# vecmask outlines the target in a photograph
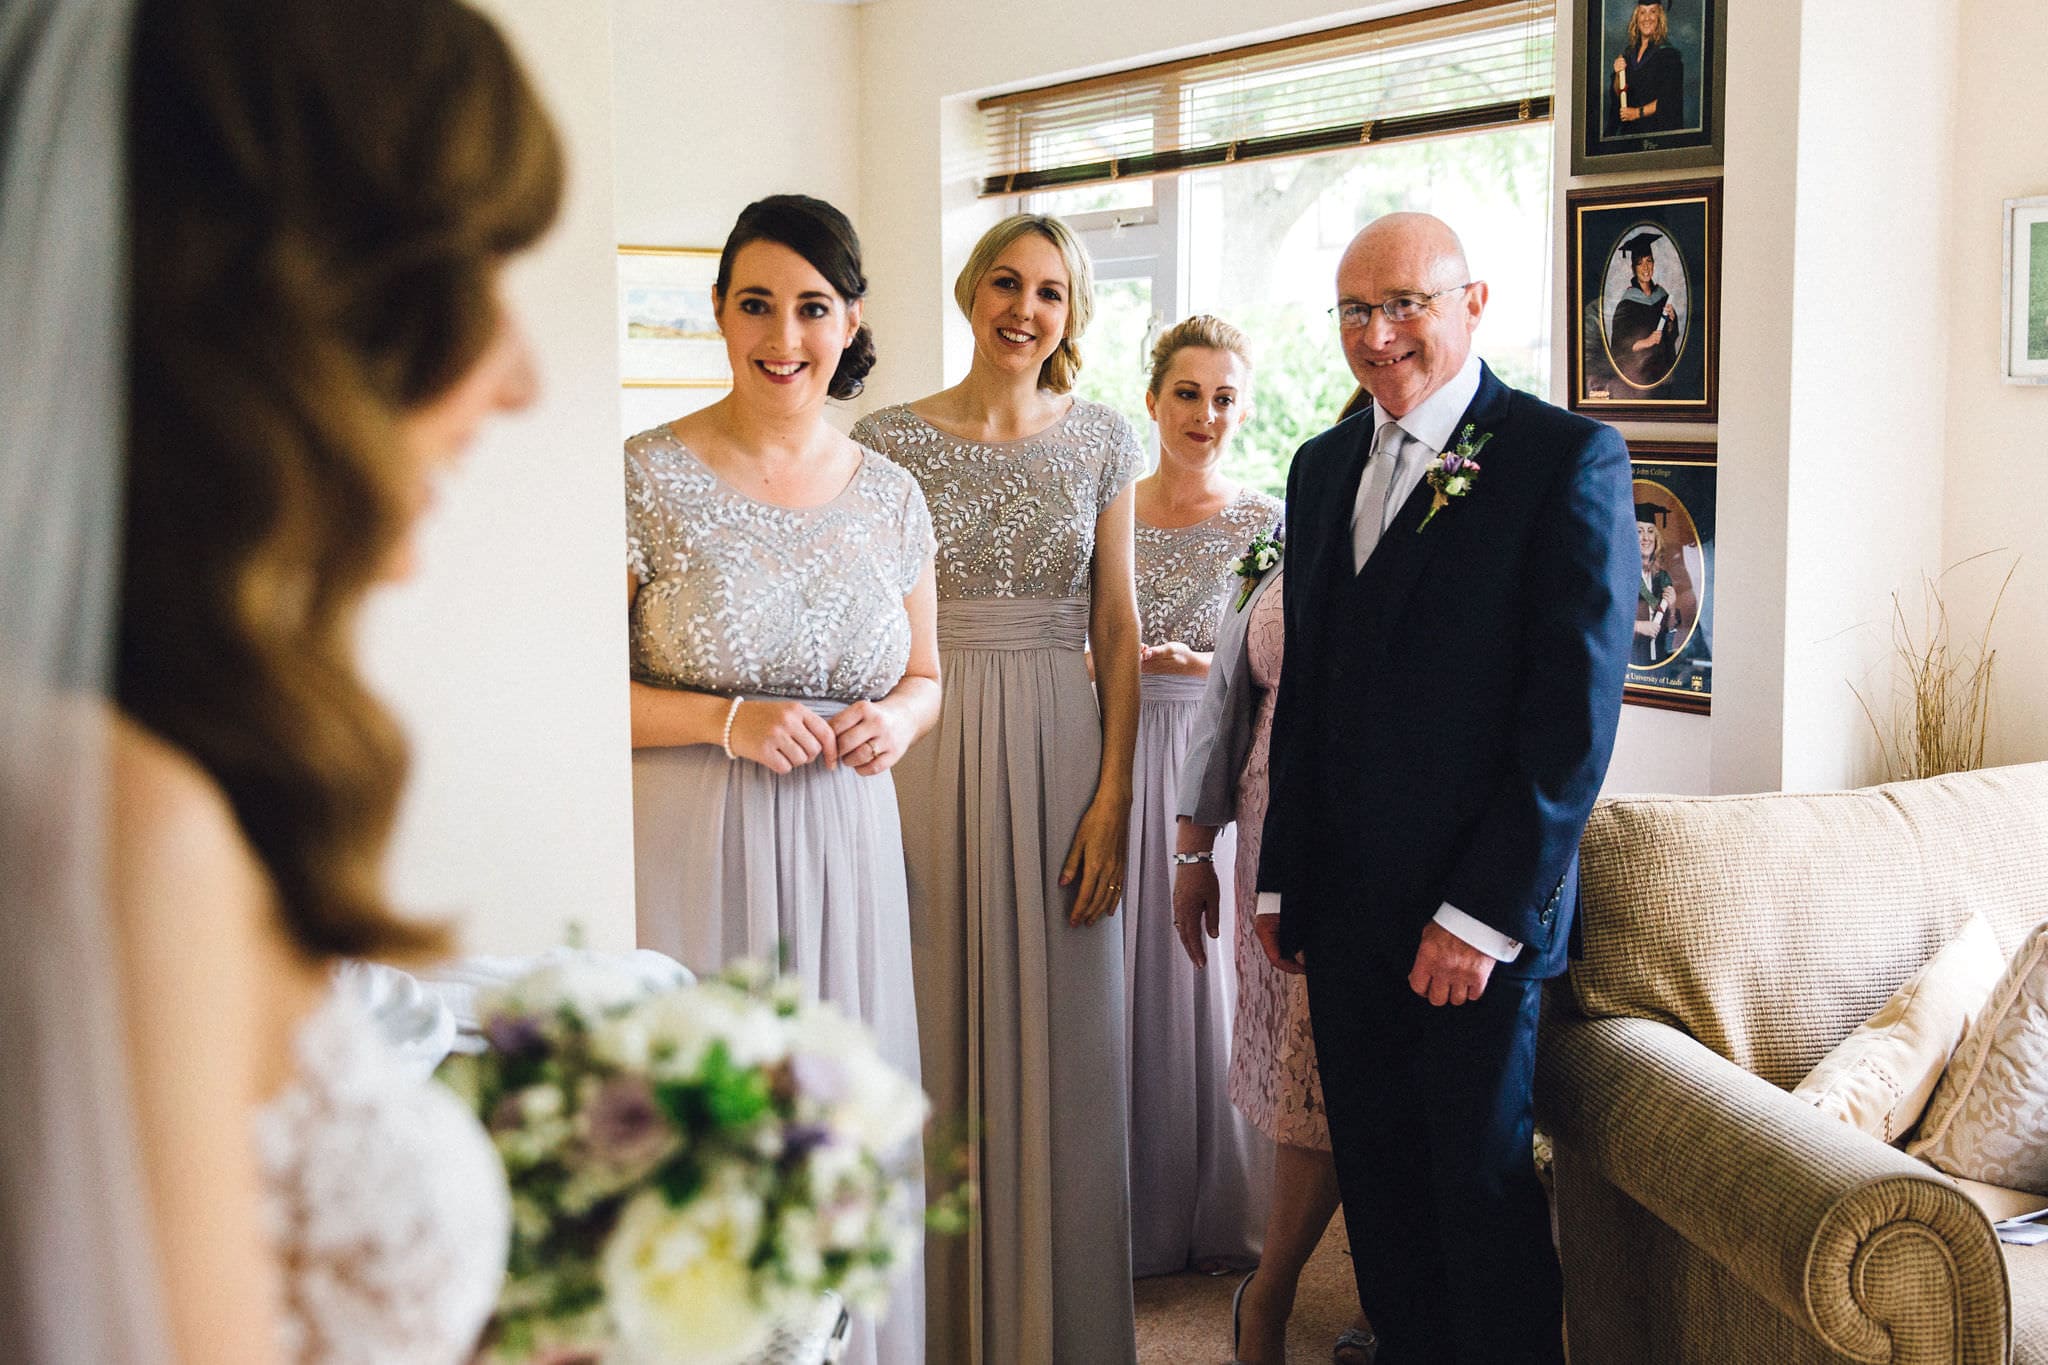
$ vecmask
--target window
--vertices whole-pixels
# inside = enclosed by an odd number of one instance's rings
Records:
[[[1142,425],[1149,344],[1165,326],[1194,312],[1211,312],[1247,330],[1256,345],[1254,416],[1235,442],[1229,473],[1238,480],[1278,493],[1299,443],[1327,427],[1354,390],[1330,316],[1336,260],[1359,226],[1395,208],[1432,211],[1461,229],[1475,273],[1493,289],[1476,346],[1504,381],[1542,394],[1549,383],[1552,10],[1549,0],[1468,0],[1393,19],[983,102],[992,156],[983,190],[1035,211],[1061,214],[1081,233],[1097,265],[1097,311],[1083,345],[1082,395],[1114,405]]]

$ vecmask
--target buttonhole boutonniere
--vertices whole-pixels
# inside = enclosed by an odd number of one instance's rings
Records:
[[[1417,528],[1418,534],[1427,527],[1437,514],[1455,499],[1464,497],[1471,492],[1482,470],[1475,456],[1493,436],[1491,432],[1475,435],[1475,425],[1467,423],[1452,449],[1438,456],[1426,469],[1425,479],[1433,493],[1431,507]]]
[[[1233,610],[1240,611],[1244,608],[1256,586],[1266,573],[1280,561],[1284,544],[1280,525],[1276,524],[1271,530],[1256,534],[1243,554],[1231,564],[1231,572],[1244,580],[1243,584],[1234,602]]]

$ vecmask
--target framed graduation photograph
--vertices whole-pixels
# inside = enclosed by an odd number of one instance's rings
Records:
[[[630,246],[618,247],[619,312],[618,337],[622,384],[629,388],[727,388],[733,382],[726,352],[713,311],[712,296],[721,252],[718,248]]]
[[[1724,158],[1726,0],[1575,0],[1577,21],[1573,63],[1577,118],[1571,151],[1571,174],[1718,166]]]
[[[1711,443],[1632,442],[1630,445],[1637,538],[1642,561],[1629,666],[1625,677],[1624,702],[1706,714],[1711,709],[1715,562],[1716,446]]]
[[[1720,179],[1712,179],[1567,192],[1567,248],[1572,296],[1569,408],[1608,420],[1620,418],[1712,422],[1717,414],[1721,233]]]
[[[2048,385],[2048,196],[2005,200],[2004,207],[2004,299],[2002,349],[2002,372],[2005,382],[2013,384]]]

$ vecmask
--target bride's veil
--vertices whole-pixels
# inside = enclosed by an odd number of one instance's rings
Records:
[[[127,382],[125,121],[133,0],[8,0],[0,6],[0,981],[0,1344],[7,1358],[51,1365],[141,1365],[168,1359],[128,1092],[113,934],[102,886],[106,767],[104,749],[116,600]]]

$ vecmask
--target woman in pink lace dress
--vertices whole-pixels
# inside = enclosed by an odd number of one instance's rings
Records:
[[[1257,872],[1267,802],[1270,735],[1283,655],[1282,569],[1275,565],[1240,603],[1236,594],[1217,639],[1208,685],[1183,772],[1177,850],[1193,853],[1211,848],[1221,826],[1236,822],[1233,949],[1238,985],[1228,1083],[1229,1099],[1276,1145],[1272,1193],[1259,1268],[1240,1286],[1233,1315],[1233,1358],[1249,1365],[1282,1365],[1287,1324],[1301,1271],[1328,1226],[1339,1200],[1310,1024],[1305,978],[1274,969],[1254,934]],[[1220,890],[1212,865],[1198,862],[1177,866],[1174,890],[1176,928],[1197,968],[1206,960],[1204,937],[1217,935]],[[1338,1365],[1369,1365],[1375,1343],[1362,1316],[1335,1343]]]

